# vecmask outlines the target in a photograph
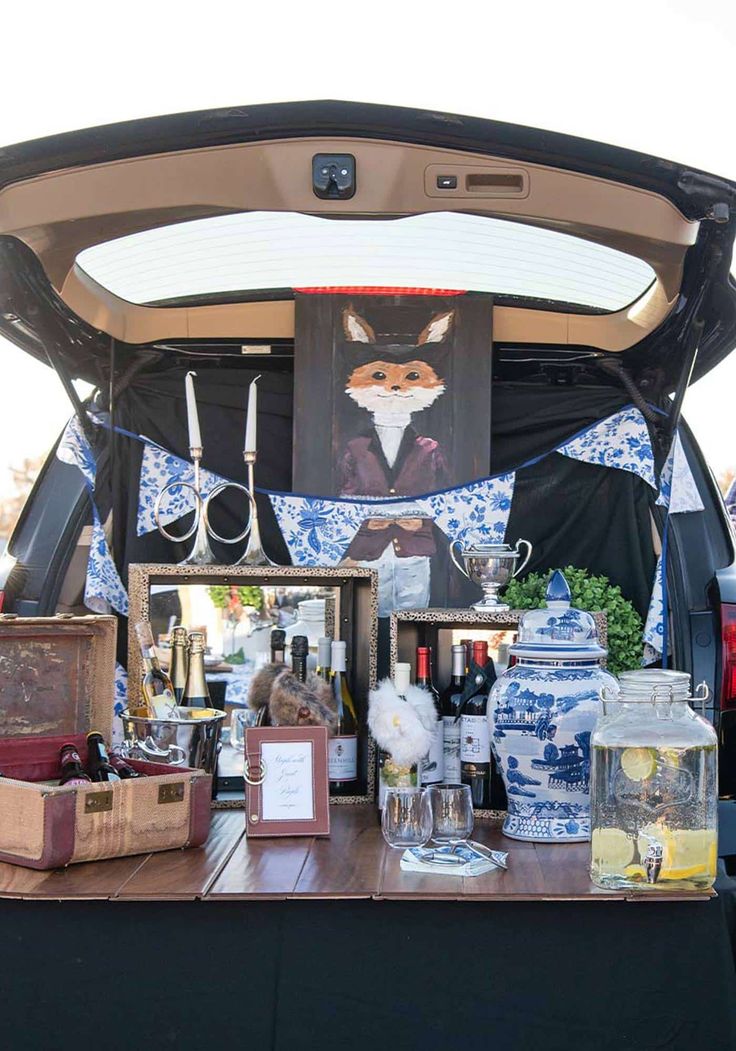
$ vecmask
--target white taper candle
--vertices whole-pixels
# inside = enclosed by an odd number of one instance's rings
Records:
[[[189,444],[190,448],[202,448],[202,444],[200,432],[193,378],[197,374],[191,371],[186,374],[185,381],[185,387],[188,427],[189,439]]]
[[[261,377],[259,374],[251,383],[249,387],[246,426],[244,448],[244,453],[256,454],[257,450],[257,382]]]

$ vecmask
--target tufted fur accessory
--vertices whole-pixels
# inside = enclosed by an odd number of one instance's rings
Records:
[[[270,726],[326,726],[330,735],[334,734],[338,722],[331,692],[327,683],[312,672],[307,673],[306,683],[301,683],[297,677],[282,664],[269,664],[260,669],[251,682],[248,699],[249,706],[253,709],[268,708]]]
[[[373,736],[380,748],[389,753],[398,766],[410,766],[420,761],[429,751],[437,719],[432,696],[427,691],[415,686],[410,687],[405,699],[399,695],[391,679],[384,679],[369,695],[368,725]],[[431,706],[432,721],[429,723],[427,703]]]

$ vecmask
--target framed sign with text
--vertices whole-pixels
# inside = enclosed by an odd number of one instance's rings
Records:
[[[324,727],[256,727],[245,730],[246,829],[247,836],[268,836],[329,835],[330,827],[328,767],[328,730]]]

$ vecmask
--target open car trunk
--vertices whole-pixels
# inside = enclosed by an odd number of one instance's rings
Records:
[[[206,447],[204,466],[226,478],[241,479],[246,387],[260,373],[258,485],[286,492],[298,487],[292,474],[296,291],[391,284],[391,291],[493,293],[493,334],[490,472],[520,468],[506,535],[536,539],[530,570],[574,564],[609,577],[645,617],[660,541],[662,515],[651,487],[635,474],[585,463],[551,452],[564,440],[630,404],[644,413],[659,470],[669,451],[687,384],[719,362],[736,344],[736,290],[729,273],[736,224],[734,183],[682,165],[572,137],[446,114],[336,102],[316,102],[253,107],[157,118],[64,135],[0,149],[0,332],[59,371],[99,457],[96,497],[103,520],[110,519],[113,555],[124,580],[130,562],[177,561],[184,553],[154,533],[136,534],[141,445],[134,437],[91,427],[70,383],[78,376],[97,386],[94,404],[115,426],[188,458],[183,377],[194,366]],[[426,217],[454,231],[453,254],[434,282],[421,265],[431,243],[425,239],[403,282],[360,280],[360,265],[341,270],[350,228],[369,227],[378,235]],[[295,242],[280,241],[272,216],[308,217],[334,232],[321,270],[299,269]],[[315,156],[354,157],[355,177],[346,194],[336,185],[321,195]],[[287,553],[266,497],[258,497],[265,544],[274,559],[287,562]],[[214,528],[226,535],[237,532],[243,509],[227,494],[214,510]],[[272,223],[243,255],[250,220]],[[478,231],[487,227],[499,233],[479,248]],[[177,283],[175,270],[189,266],[190,283]],[[233,272],[212,272],[230,257]],[[489,278],[496,259],[499,284]],[[465,242],[461,231],[478,220]],[[145,283],[154,272],[168,280]]]

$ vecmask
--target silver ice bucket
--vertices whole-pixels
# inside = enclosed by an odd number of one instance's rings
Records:
[[[134,715],[126,710],[122,715],[124,738],[122,748],[124,754],[132,758],[176,766],[198,768],[214,775],[219,746],[220,735],[225,712],[208,708],[208,714],[198,718],[191,718],[191,708],[179,707],[180,720],[156,719]]]

